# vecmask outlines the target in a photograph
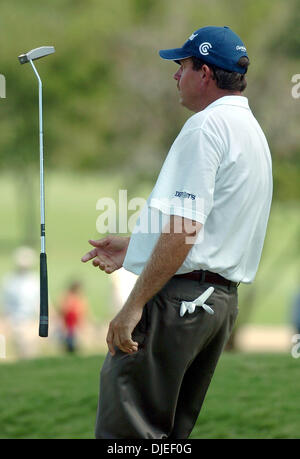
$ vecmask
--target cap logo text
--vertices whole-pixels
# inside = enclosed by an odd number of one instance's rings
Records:
[[[246,47],[242,46],[236,46],[236,50],[239,51],[247,52],[246,51]]]
[[[191,40],[192,41],[198,34],[193,33],[189,38],[189,40]]]

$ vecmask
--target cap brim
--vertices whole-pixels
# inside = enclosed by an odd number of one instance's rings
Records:
[[[188,51],[181,48],[173,48],[175,49],[160,50],[159,53],[160,57],[167,60],[171,60],[175,61],[186,58],[191,57],[191,55]]]

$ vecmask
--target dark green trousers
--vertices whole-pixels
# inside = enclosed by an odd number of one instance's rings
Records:
[[[139,351],[133,354],[126,354],[118,349],[113,357],[108,353],[100,373],[100,391],[95,432],[96,438],[109,439],[183,439],[188,438],[196,422],[218,360],[233,327],[237,314],[237,288],[210,284],[188,279],[173,277],[144,307],[142,318],[133,332],[133,339],[139,342]],[[211,285],[216,289],[206,302],[214,311],[214,315],[210,315],[201,307],[197,307],[192,315],[187,312],[180,318],[179,311],[182,300],[193,301]]]

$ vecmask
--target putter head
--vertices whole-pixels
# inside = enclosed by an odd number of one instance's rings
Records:
[[[24,64],[30,61],[30,60],[34,60],[42,58],[46,56],[55,52],[55,48],[52,46],[44,46],[42,47],[36,48],[24,54],[22,54],[18,57],[20,64]]]

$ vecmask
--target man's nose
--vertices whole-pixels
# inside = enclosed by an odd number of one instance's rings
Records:
[[[180,80],[180,70],[178,70],[173,76],[174,79],[178,81]]]

